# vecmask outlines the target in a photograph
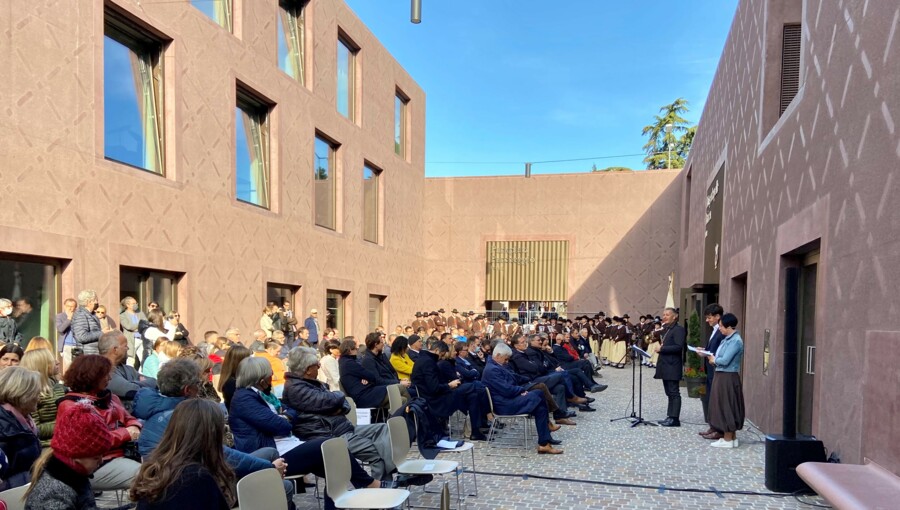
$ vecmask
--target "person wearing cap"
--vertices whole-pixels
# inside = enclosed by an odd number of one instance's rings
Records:
[[[427,326],[425,320],[423,320],[423,313],[418,310],[415,314],[416,319],[412,321],[411,326],[414,332],[420,328],[423,328]]]
[[[613,318],[614,326],[611,330],[610,335],[610,347],[608,353],[608,361],[613,368],[624,368],[627,354],[627,342],[628,334],[622,317],[614,316]]]
[[[661,344],[662,335],[663,331],[663,327],[660,319],[656,318],[652,320],[654,329],[651,331],[650,340],[647,351],[651,356],[646,360],[646,364],[648,367],[655,368],[658,362],[659,354],[659,348]]]
[[[414,364],[416,362],[419,356],[422,346],[423,341],[422,336],[418,334],[413,334],[408,339],[408,349],[407,354]],[[411,370],[410,373],[411,376]]]
[[[447,320],[446,313],[444,308],[439,308],[438,314],[435,318],[435,324],[436,328],[447,328]]]
[[[33,468],[33,480],[25,495],[25,510],[49,509],[88,509],[97,508],[89,478],[101,465],[104,454],[112,448],[113,438],[104,421],[90,403],[79,402],[61,411],[56,418],[56,426],[49,448],[45,450]]]
[[[458,309],[455,308],[451,310],[451,316],[447,318],[447,325],[448,329],[459,329],[461,326],[459,319],[460,319]]]
[[[304,327],[308,330],[309,334],[308,342],[311,346],[315,347],[319,339],[319,332],[320,330],[318,320],[318,310],[314,308],[310,310],[310,316],[304,320]]]

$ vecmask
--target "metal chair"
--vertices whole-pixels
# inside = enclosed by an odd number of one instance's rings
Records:
[[[410,449],[410,440],[406,422],[401,416],[388,419],[388,425],[391,443],[392,459],[397,469],[398,473],[412,475],[444,475],[452,473],[456,476],[457,494],[457,508],[462,509],[463,494],[460,489],[459,473],[458,468],[460,463],[453,461],[449,461],[422,459],[406,460]]]
[[[389,509],[398,507],[408,500],[409,491],[402,489],[362,489],[348,490],[351,474],[349,455],[346,439],[340,437],[327,440],[322,444],[321,449],[325,468],[327,493],[335,503],[336,508],[351,509]]]
[[[494,418],[488,433],[488,455],[494,455],[493,451],[501,447],[496,437],[498,424],[508,421],[507,429],[511,429],[513,424],[521,419],[522,423],[523,433],[521,443],[517,441],[514,446],[517,447],[521,444],[522,448],[527,453],[530,442],[530,422],[533,422],[533,418],[528,414],[504,415],[498,413],[494,408],[491,392],[489,388],[485,388],[488,399],[490,411]]]

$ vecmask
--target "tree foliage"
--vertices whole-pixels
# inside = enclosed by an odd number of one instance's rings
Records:
[[[683,114],[689,111],[687,99],[679,98],[672,103],[659,108],[659,114],[654,116],[653,122],[643,128],[642,135],[649,138],[643,149],[646,155],[643,161],[647,164],[647,169],[682,168],[688,156],[697,126],[691,126],[688,120],[684,118]],[[666,127],[669,123],[673,126],[671,132],[666,133]]]

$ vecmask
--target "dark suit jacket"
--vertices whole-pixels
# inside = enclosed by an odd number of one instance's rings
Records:
[[[706,350],[710,352],[715,353],[721,342],[725,337],[718,328],[710,339],[707,345]],[[703,360],[703,365],[706,371],[707,385],[707,393],[708,395],[711,388],[711,384],[715,373],[715,366],[709,362],[708,358],[704,357]]]
[[[532,381],[546,374],[545,368],[542,364],[533,362],[526,354],[515,349],[514,348],[508,364],[516,373],[525,377]]]
[[[444,379],[441,375],[441,371],[438,365],[438,357],[433,353],[423,349],[420,353],[411,374],[411,383],[415,385],[419,396],[424,398],[435,415],[441,417],[449,417],[457,408],[452,390],[447,383],[440,381]]]
[[[672,380],[676,381],[682,378],[683,371],[682,367],[683,361],[683,354],[686,343],[686,332],[684,328],[676,323],[667,329],[663,334],[663,341],[660,347],[658,361],[654,378],[665,380]]]
[[[386,386],[377,384],[378,375],[366,369],[358,362],[356,356],[350,355],[342,355],[339,360],[340,383],[346,392],[355,402],[358,408],[376,408],[380,406],[387,394]],[[362,379],[366,380],[368,384],[362,384]]]

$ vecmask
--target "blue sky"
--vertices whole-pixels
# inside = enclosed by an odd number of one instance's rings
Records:
[[[698,0],[689,2],[570,0],[559,2],[528,0],[423,0],[423,21],[419,26],[409,23],[410,0],[346,0],[351,8],[426,92],[426,176],[498,175],[523,173],[525,161],[543,161],[641,153],[645,141],[640,132],[661,106],[683,96],[692,104],[688,119],[698,122],[733,16],[738,0]],[[533,173],[581,172],[611,166],[644,167],[641,156],[534,165]],[[446,164],[442,162],[488,162],[492,164]]]

